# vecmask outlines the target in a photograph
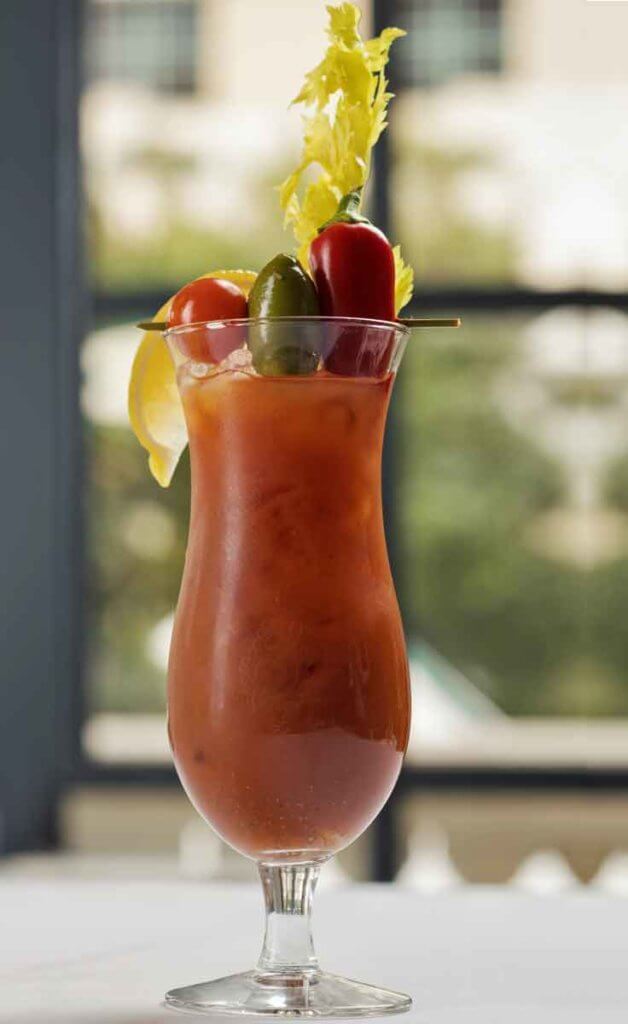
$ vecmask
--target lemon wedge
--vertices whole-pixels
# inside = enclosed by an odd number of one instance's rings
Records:
[[[134,359],[128,388],[128,410],[130,422],[137,439],[147,451],[150,471],[162,488],[169,486],[179,459],[187,444],[187,430],[177,386],[174,363],[161,332],[148,330],[143,334]],[[256,277],[254,272],[242,270],[216,270],[200,276],[227,280],[239,286],[247,297]],[[167,319],[172,299],[171,297],[159,310],[153,318],[156,323]]]

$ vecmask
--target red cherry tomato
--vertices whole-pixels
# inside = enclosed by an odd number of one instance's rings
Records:
[[[168,316],[169,327],[191,324],[203,324],[208,321],[248,318],[248,309],[246,297],[239,287],[230,281],[219,278],[200,278],[184,286],[173,298]],[[243,343],[244,335],[242,328],[224,328],[213,330],[200,327],[196,331],[182,332],[177,343],[180,349],[187,357],[199,362],[218,363]]]

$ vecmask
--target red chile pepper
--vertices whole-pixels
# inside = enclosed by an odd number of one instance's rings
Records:
[[[395,321],[395,269],[392,249],[385,235],[358,211],[361,193],[359,188],[343,197],[333,218],[323,225],[310,247],[310,266],[317,289],[321,316],[362,318]],[[385,370],[393,335],[387,343],[382,331],[377,331],[369,345],[368,332],[348,328],[340,341],[326,359],[325,367],[336,374],[378,376]]]

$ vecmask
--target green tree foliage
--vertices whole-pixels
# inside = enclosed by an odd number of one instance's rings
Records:
[[[145,454],[128,428],[99,426],[89,428],[86,433],[87,501],[87,591],[89,598],[87,611],[88,663],[91,705],[94,710],[139,711],[162,711],[164,706],[164,671],[150,656],[148,641],[152,630],[175,606],[185,550],[189,496],[189,465],[186,453],[168,490],[161,490],[148,473]]]
[[[400,505],[403,551],[402,601],[409,631],[423,636],[509,714],[574,711],[567,694],[560,703],[551,696],[582,644],[582,574],[578,569],[535,554],[526,541],[526,529],[535,517],[560,502],[563,489],[560,466],[508,425],[496,398],[498,374],[516,358],[519,333],[516,321],[468,322],[458,333],[414,335],[400,377],[399,414],[403,431]]]
[[[473,216],[461,198],[461,191],[465,178],[478,172],[491,171],[493,162],[490,153],[450,146],[445,149],[428,144],[412,142],[397,142],[397,156],[393,178],[393,192],[397,213],[397,229],[395,239],[401,240],[407,260],[414,266],[418,282],[440,283],[452,281],[477,284],[511,281],[515,275],[516,250],[510,231],[503,227],[490,225]]]

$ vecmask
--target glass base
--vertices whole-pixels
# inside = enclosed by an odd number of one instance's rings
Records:
[[[212,1015],[321,1017],[334,1018],[372,1017],[403,1012],[410,1009],[412,1001],[409,996],[318,971],[312,974],[274,976],[250,971],[207,982],[171,990],[165,996],[165,1006],[184,1011]]]

